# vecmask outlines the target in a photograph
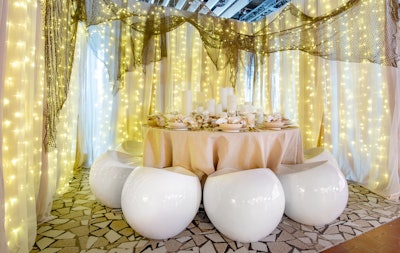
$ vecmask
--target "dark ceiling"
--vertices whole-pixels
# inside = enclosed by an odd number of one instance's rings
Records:
[[[235,19],[243,21],[251,22],[259,20],[280,8],[291,0],[195,0],[141,0],[141,2],[145,2],[162,6],[166,6],[189,11],[204,13],[207,11],[211,11],[214,15],[222,17]]]

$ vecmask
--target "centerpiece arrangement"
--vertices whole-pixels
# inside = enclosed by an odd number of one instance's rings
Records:
[[[228,132],[237,132],[245,130],[256,130],[260,128],[279,129],[283,128],[291,123],[288,119],[281,114],[277,113],[268,115],[264,115],[263,110],[255,107],[249,103],[242,104],[238,105],[236,96],[234,94],[233,88],[229,87],[220,88],[219,97],[219,102],[217,105],[215,99],[210,98],[206,103],[204,99],[204,94],[198,94],[196,103],[197,107],[193,111],[192,93],[189,89],[183,93],[181,111],[163,114],[159,113],[148,116],[148,125],[155,127],[163,127],[175,130],[220,130]]]
[[[227,132],[237,132],[245,130],[251,130],[249,131],[265,128],[280,129],[292,124],[291,121],[280,114],[262,115],[261,117],[255,113],[240,113],[236,112],[233,114],[224,112],[218,115],[211,115],[207,110],[202,112],[193,112],[189,115],[184,115],[178,112],[163,114],[154,114],[148,116],[148,125],[154,127],[161,127],[176,130],[221,130]]]

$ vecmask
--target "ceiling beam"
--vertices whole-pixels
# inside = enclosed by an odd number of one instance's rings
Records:
[[[168,5],[170,1],[171,0],[163,0],[162,5],[163,6],[168,6]]]
[[[220,7],[216,7],[213,11],[216,15],[216,16],[220,16],[222,13],[236,2],[236,0],[228,0],[224,5]]]
[[[255,8],[246,14],[241,17],[240,20],[251,22],[256,21],[275,11],[279,8],[283,6],[291,0],[267,0],[269,1],[264,1],[259,5]]]
[[[216,6],[219,1],[220,0],[209,0],[208,2],[207,0],[206,6],[211,10]]]
[[[241,1],[236,1],[236,3],[235,3],[228,8],[220,15],[221,17],[230,18],[232,17],[241,10],[249,4],[253,0],[239,0]]]

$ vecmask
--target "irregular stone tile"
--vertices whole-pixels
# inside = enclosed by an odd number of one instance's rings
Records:
[[[127,241],[129,242],[125,242],[118,245],[118,248],[125,249],[134,249],[138,242],[136,241]]]
[[[71,208],[69,208],[65,207],[64,209],[64,207],[62,208],[57,209],[57,213],[58,212],[60,216],[67,214],[70,212]]]
[[[54,229],[63,230],[68,230],[72,228],[80,226],[80,222],[74,221],[70,221],[66,223],[61,225],[54,226]]]
[[[267,252],[268,250],[267,244],[259,242],[254,242],[252,243],[251,244],[251,248],[255,250],[263,252]]]
[[[120,220],[122,219],[122,215],[121,214],[107,213],[105,215],[107,219],[112,220]]]
[[[70,231],[76,235],[79,236],[87,235],[89,234],[89,230],[88,226],[78,226],[80,227],[71,228]]]
[[[72,212],[71,212],[67,214],[60,216],[60,218],[65,219],[74,219],[74,218],[83,216],[83,212],[81,211],[74,211]]]
[[[297,237],[297,239],[306,244],[312,244],[312,240],[310,238],[306,237]]]
[[[318,242],[318,244],[324,248],[331,247],[334,245],[330,242],[329,241],[320,239]]]
[[[204,244],[207,240],[207,238],[203,235],[198,235],[194,234],[192,237],[192,238],[197,246],[200,246]]]
[[[225,252],[228,246],[228,244],[226,243],[214,243],[214,247],[218,253],[222,253]]]
[[[129,237],[130,236],[134,233],[133,229],[129,227],[123,229],[119,231],[118,231],[121,235]]]
[[[292,234],[289,233],[285,231],[282,231],[280,235],[277,237],[276,241],[278,242],[291,240],[295,239]]]
[[[57,218],[55,219],[54,219],[50,221],[47,222],[47,223],[55,225],[58,224],[64,224],[70,221],[70,219],[61,219]]]
[[[92,248],[101,248],[106,246],[110,243],[109,242],[106,238],[102,237],[99,237],[93,245]]]
[[[72,239],[76,237],[76,235],[68,231],[56,237],[55,239],[59,240],[60,239]]]
[[[92,221],[91,225],[92,224],[94,226],[101,228],[105,228],[113,221],[106,221],[98,223],[96,223]]]
[[[55,240],[51,238],[44,237],[42,238],[38,241],[37,240],[36,244],[39,248],[40,250],[44,250],[46,248],[51,244],[54,242],[55,242]]]
[[[60,240],[56,240],[52,245],[51,243],[50,247],[60,248],[65,247],[71,247],[78,246],[77,244],[77,240],[75,239],[62,239]]]
[[[187,242],[181,246],[181,249],[185,250],[190,249],[196,246],[193,240],[191,240]]]
[[[87,239],[86,245],[86,249],[90,249],[94,244],[97,240],[98,238],[99,237],[91,236]]]
[[[165,248],[166,248],[168,252],[178,252],[178,251],[182,245],[182,243],[174,239],[170,239],[165,242]]]
[[[80,248],[78,247],[66,247],[64,248],[63,248],[59,251],[57,252],[60,253],[78,253],[80,252]]]
[[[307,244],[303,242],[300,240],[289,240],[285,242],[288,245],[290,245],[296,248],[304,250],[312,248],[314,248],[314,245],[310,244]]]
[[[95,236],[100,237],[107,233],[109,230],[107,227],[105,228],[99,229],[95,231],[91,232],[91,234]]]
[[[177,242],[184,243],[192,239],[192,237],[190,236],[182,236],[184,237],[180,237],[175,240],[179,241]]]
[[[119,244],[127,242],[129,241],[127,237],[123,236],[122,235],[119,239],[112,244],[108,245],[107,248],[110,249],[118,247],[118,245],[121,245]]]
[[[112,230],[110,230],[103,236],[111,243],[112,243],[118,240],[121,236],[122,235],[120,235],[116,232]]]
[[[204,231],[207,230],[211,230],[215,229],[213,225],[210,223],[200,222],[198,226],[199,226],[200,230]]]
[[[212,242],[210,241],[207,242],[207,243],[200,247],[200,253],[215,253],[217,252],[214,247]]]
[[[81,249],[87,249],[87,247],[86,247],[89,236],[85,235],[85,236],[78,237],[79,245]]]
[[[334,241],[343,241],[344,238],[343,237],[341,234],[328,234],[326,235],[322,235],[323,238],[327,240]]]
[[[110,223],[110,228],[115,231],[119,231],[123,229],[128,227],[129,225],[123,220],[115,220],[117,221],[112,221],[111,225]]]
[[[216,242],[225,242],[225,241],[221,235],[222,234],[217,233],[214,233],[210,234],[204,235],[213,242],[215,243]]]
[[[38,229],[37,230],[37,234],[42,234],[42,233],[52,229],[54,227],[45,225],[39,225]]]

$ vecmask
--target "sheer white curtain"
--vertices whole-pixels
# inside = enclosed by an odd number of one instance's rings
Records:
[[[117,31],[115,23],[98,25],[102,29],[95,29],[87,28],[82,22],[78,29],[78,34],[79,42],[76,49],[80,51],[79,58],[75,58],[75,65],[77,70],[77,74],[72,82],[79,92],[79,99],[76,103],[78,106],[78,126],[77,153],[76,166],[81,166],[90,167],[93,162],[96,158],[107,150],[116,146],[117,142],[116,136],[118,132],[116,128],[116,119],[118,112],[119,93],[113,93],[114,79],[114,68],[107,68],[106,64],[112,64],[116,62],[109,58],[112,54],[107,54],[106,51],[115,50],[115,44],[110,42],[115,41],[118,36],[114,33]],[[98,36],[94,33],[98,31],[109,34],[106,36]],[[92,36],[88,36],[90,32]]]
[[[1,100],[0,104],[1,136],[0,184],[1,209],[0,214],[1,223],[0,232],[1,237],[0,252],[28,252],[36,239],[36,200],[39,188],[42,152],[42,125],[44,76],[43,69],[43,46],[40,17],[40,8],[34,0],[17,5],[7,1],[2,1],[0,7],[1,19],[0,40],[0,70]]]

